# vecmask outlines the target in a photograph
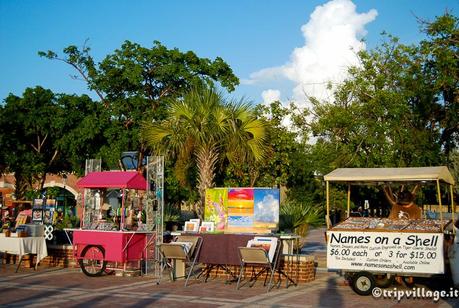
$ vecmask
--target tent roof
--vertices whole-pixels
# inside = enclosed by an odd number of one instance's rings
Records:
[[[400,168],[338,168],[323,177],[325,181],[340,182],[400,182],[433,181],[439,180],[454,185],[454,179],[447,167],[443,166],[437,167],[422,167]]]
[[[93,172],[89,173],[84,177],[77,182],[77,186],[81,188],[122,188],[133,189],[146,190],[147,186],[147,183],[145,179],[142,175],[135,171],[107,171],[105,172]]]

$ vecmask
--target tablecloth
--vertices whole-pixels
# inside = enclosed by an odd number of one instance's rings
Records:
[[[21,256],[28,254],[37,254],[37,263],[44,259],[48,255],[47,250],[46,241],[44,237],[24,237],[20,238],[14,237],[0,237],[0,252],[4,252]]]

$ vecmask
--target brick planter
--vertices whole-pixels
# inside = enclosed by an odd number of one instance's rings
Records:
[[[71,245],[47,245],[48,256],[41,260],[39,266],[44,267],[60,267],[64,268],[71,267],[78,267],[76,260],[73,258],[72,247]],[[25,255],[21,264],[21,268],[32,268],[36,261],[36,255]],[[19,257],[15,255],[7,255],[6,262],[8,264],[15,264],[19,261]]]
[[[296,281],[295,272],[298,268],[298,282],[302,283],[306,282],[310,282],[315,279],[315,275],[314,256],[300,256],[299,260],[299,264],[296,264],[296,257],[293,258],[293,264],[289,264],[286,259],[284,261],[285,255],[280,262],[280,269],[290,275],[292,279]],[[230,275],[226,273],[223,269],[219,268],[217,269],[213,269],[210,274],[210,277],[217,277],[227,279],[231,279]],[[255,267],[249,266],[245,268],[245,273],[246,277],[250,277],[252,270],[258,272],[262,267]],[[229,266],[228,268],[237,275],[239,275],[240,266]],[[266,276],[264,275],[259,277],[260,281],[264,280]],[[277,273],[275,277],[278,277]],[[283,276],[282,279],[286,279]]]

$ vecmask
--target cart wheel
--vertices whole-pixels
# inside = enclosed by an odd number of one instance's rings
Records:
[[[395,275],[393,274],[388,273],[386,274],[374,275],[376,286],[382,288],[386,288],[390,287],[393,283],[395,279]]]
[[[372,291],[376,284],[374,276],[370,273],[365,271],[362,271],[357,273],[353,276],[352,283],[352,287],[355,292],[360,295],[365,296],[369,295]]]
[[[84,274],[88,276],[93,277],[100,276],[105,271],[107,263],[104,259],[105,255],[105,251],[103,247],[98,245],[87,245],[82,251],[81,255],[81,259],[79,259],[79,264]]]

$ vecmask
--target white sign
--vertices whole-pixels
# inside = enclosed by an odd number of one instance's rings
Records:
[[[443,233],[407,233],[385,232],[341,231],[327,231],[327,267],[331,269],[338,269],[354,271],[384,272],[387,273],[411,273],[440,274],[444,273],[443,242]]]

